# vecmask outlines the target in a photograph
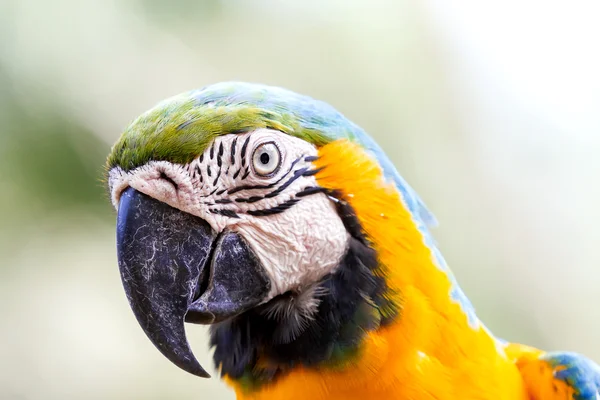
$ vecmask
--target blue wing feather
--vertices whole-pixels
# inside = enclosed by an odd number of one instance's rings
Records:
[[[546,362],[555,369],[554,377],[565,382],[575,390],[575,395],[574,400],[596,400],[600,398],[600,366],[589,359],[578,353],[566,352],[550,352],[543,355],[541,359]]]

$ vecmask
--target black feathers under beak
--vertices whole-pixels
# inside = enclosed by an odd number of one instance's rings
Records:
[[[270,290],[270,283],[263,270],[259,261],[243,238],[238,233],[227,231],[217,235],[204,220],[171,207],[129,187],[121,195],[117,220],[117,246],[119,267],[126,294],[135,315],[143,330],[156,347],[170,360],[182,369],[201,377],[210,376],[197,361],[190,348],[185,334],[184,321],[198,323],[215,323],[237,315],[261,303]]]

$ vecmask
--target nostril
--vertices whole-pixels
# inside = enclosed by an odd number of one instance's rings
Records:
[[[175,190],[178,190],[178,184],[163,171],[161,171],[160,174],[160,179],[164,180],[168,182],[174,186]]]

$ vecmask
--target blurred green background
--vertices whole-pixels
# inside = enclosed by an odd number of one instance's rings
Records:
[[[378,139],[407,180],[417,189],[441,222],[435,233],[442,250],[484,322],[501,337],[547,348],[581,351],[600,361],[600,253],[599,249],[600,99],[599,5],[595,2],[409,0],[356,2],[352,1],[34,0],[2,0],[0,8],[0,399],[175,399],[234,398],[217,379],[201,380],[177,369],[155,350],[138,326],[124,296],[116,264],[113,211],[100,180],[103,162],[112,144],[129,121],[165,97],[222,80],[244,80],[282,86],[329,102]],[[189,337],[202,363],[211,366],[204,327],[188,326]]]

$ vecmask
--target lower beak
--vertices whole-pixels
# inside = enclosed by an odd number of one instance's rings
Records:
[[[205,220],[171,207],[129,187],[121,195],[117,220],[117,251],[122,280],[130,305],[140,325],[150,340],[168,359],[181,368],[200,377],[210,377],[193,355],[185,334],[184,321],[196,323],[216,323],[240,314],[261,303],[269,292],[270,283],[259,261],[246,242],[238,233],[227,230],[217,235]]]

